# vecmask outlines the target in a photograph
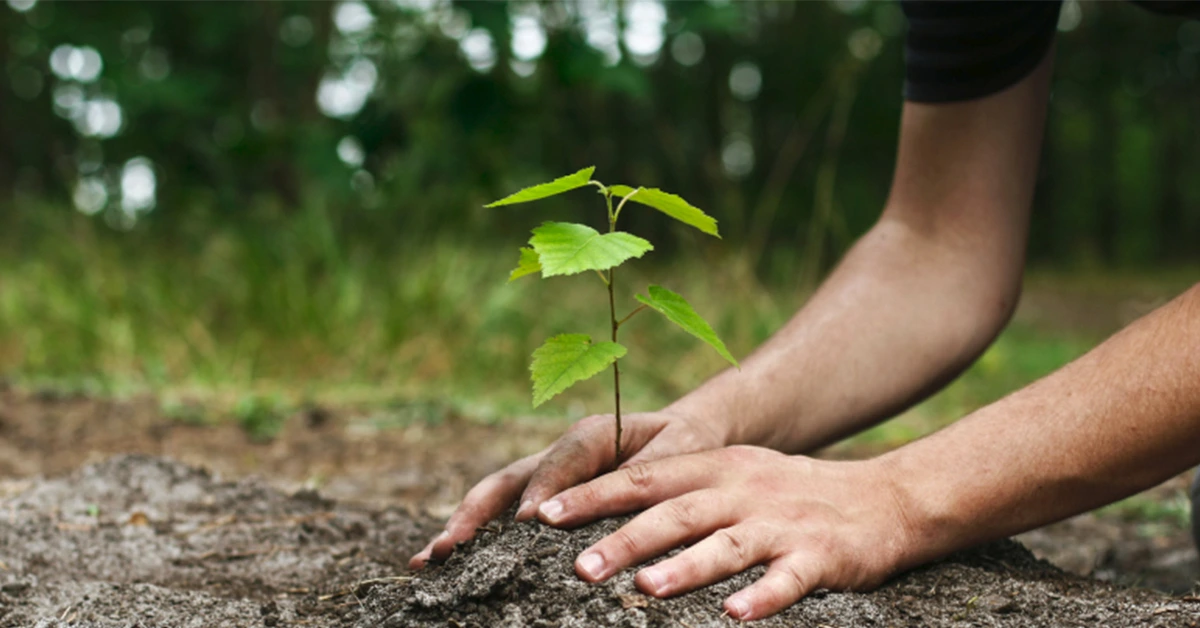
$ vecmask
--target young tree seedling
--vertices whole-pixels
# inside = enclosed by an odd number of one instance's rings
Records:
[[[654,247],[645,239],[617,230],[619,217],[629,200],[649,207],[719,239],[716,221],[680,197],[657,189],[604,184],[591,178],[595,168],[589,167],[570,175],[524,189],[485,206],[490,208],[539,200],[590,185],[597,187],[606,204],[609,230],[604,235],[587,225],[549,221],[534,229],[528,246],[520,249],[518,265],[510,274],[509,281],[540,271],[543,278],[594,272],[607,288],[612,341],[594,343],[586,334],[563,334],[552,337],[533,352],[531,368],[534,408],[575,384],[598,374],[611,365],[613,373],[615,432],[615,465],[622,461],[621,440],[620,370],[618,362],[628,351],[618,343],[618,329],[645,308],[656,310],[685,331],[711,346],[737,368],[737,362],[711,327],[682,296],[660,286],[650,285],[646,294],[635,295],[641,305],[618,320],[615,301],[616,287],[615,268],[629,260],[642,257]],[[613,197],[620,199],[614,210]]]

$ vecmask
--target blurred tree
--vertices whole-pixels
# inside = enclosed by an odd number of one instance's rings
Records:
[[[512,227],[479,205],[499,192],[592,164],[627,180],[652,181],[701,204],[721,221],[729,243],[745,246],[764,264],[793,275],[803,246],[825,268],[875,219],[887,191],[901,101],[903,17],[895,3],[853,1],[760,3],[573,0],[555,3],[406,0],[370,3],[58,3],[11,0],[0,11],[0,197],[15,208],[45,199],[103,217],[122,230],[141,224],[203,236],[203,225],[269,224],[318,203],[340,237],[386,245],[400,236],[469,228],[480,239]],[[1042,187],[1037,198],[1031,255],[1036,261],[1137,264],[1200,258],[1200,183],[1188,175],[1200,166],[1200,132],[1190,122],[1199,95],[1200,22],[1153,16],[1129,6],[1069,1],[1064,9]],[[650,212],[633,215],[631,228],[672,246],[707,246]],[[150,171],[150,205],[130,195],[145,184]],[[547,204],[546,215],[573,212],[567,201]]]

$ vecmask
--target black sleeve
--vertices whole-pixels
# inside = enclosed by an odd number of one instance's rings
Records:
[[[906,45],[906,70],[904,95],[907,100],[919,102],[946,102],[976,99],[996,93],[1018,82],[1029,74],[1045,56],[1051,45],[1056,31],[1061,0],[1006,1],[934,0],[902,0],[901,4],[909,23]]]

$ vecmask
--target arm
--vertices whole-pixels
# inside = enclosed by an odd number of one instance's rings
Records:
[[[755,448],[730,448],[664,460],[621,470],[562,493],[542,505],[542,519],[555,525],[575,526],[600,516],[644,508],[649,509],[583,553],[576,561],[576,571],[586,579],[597,581],[697,538],[701,540],[677,555],[639,571],[635,580],[640,589],[657,596],[677,594],[721,579],[758,563],[769,565],[763,578],[726,600],[725,609],[741,620],[771,615],[817,589],[860,590],[873,587],[892,574],[986,540],[1002,537],[1075,514],[1147,488],[1200,462],[1200,288],[1199,284],[1167,305],[1140,320],[1067,367],[929,437],[872,460],[851,462],[822,461]]]
[[[911,565],[975,543],[1024,531],[1120,499],[1155,485],[1200,462],[1200,289],[1200,284],[1130,326],[1078,360],[1050,376],[975,413],[943,431],[895,451],[881,459],[899,480],[900,499],[920,550],[905,559]]]
[[[610,416],[591,416],[579,422],[549,448],[486,477],[469,492],[440,535],[409,562],[414,569],[449,555],[455,544],[473,537],[476,529],[519,500],[518,520],[532,518],[547,498],[611,469],[738,444],[755,444],[786,452],[807,452],[873,424],[919,400],[953,377],[982,351],[1009,318],[1018,294],[1029,211],[1052,62],[1049,54],[1032,74],[1004,91],[973,101],[940,105],[906,104],[902,119],[897,168],[885,210],[877,225],[855,246],[804,309],[736,371],[728,370],[661,412],[626,416],[621,449],[632,455],[625,461],[613,461]]]
[[[729,369],[667,409],[718,426],[727,444],[754,444],[794,453],[811,451],[881,421],[925,397],[955,376],[982,352],[1008,320],[1018,298],[1028,220],[1045,113],[1051,65],[1049,54],[1035,72],[1009,90],[976,101],[939,105],[906,104],[903,112],[897,167],[887,205],[877,225],[859,241],[805,307],[737,371]]]

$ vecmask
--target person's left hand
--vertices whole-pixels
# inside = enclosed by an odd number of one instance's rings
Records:
[[[574,527],[596,519],[649,508],[580,555],[574,564],[580,577],[591,582],[603,581],[622,569],[642,563],[682,545],[696,543],[680,554],[639,571],[634,580],[639,589],[658,598],[678,594],[724,579],[757,564],[769,565],[762,579],[726,599],[724,606],[731,616],[745,621],[775,614],[818,588],[862,591],[879,585],[889,576],[910,565],[915,549],[893,479],[884,463],[877,461],[833,462],[783,454],[757,447],[731,447],[624,468],[563,492],[540,506],[539,519],[557,527]]]

